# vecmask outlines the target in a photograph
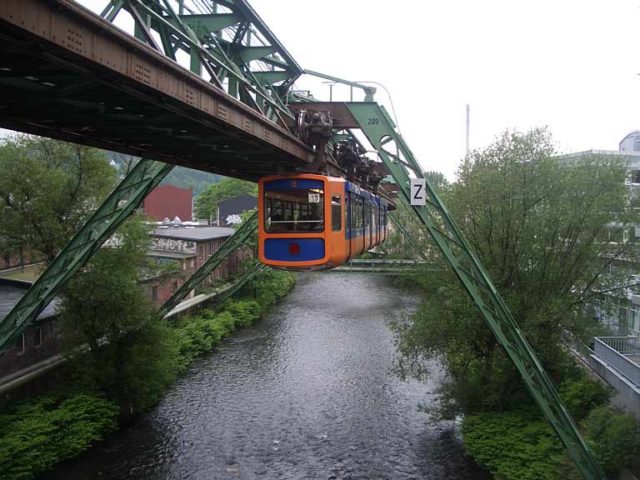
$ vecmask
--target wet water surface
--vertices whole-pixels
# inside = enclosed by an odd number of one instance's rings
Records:
[[[392,371],[396,350],[388,322],[414,308],[418,299],[393,287],[389,279],[366,275],[330,273],[300,275],[296,288],[257,325],[237,332],[213,354],[199,361],[172,388],[155,410],[131,427],[121,431],[76,460],[63,465],[44,479],[463,479],[485,478],[465,454],[451,422],[430,423],[425,414],[418,411],[419,404],[432,402],[440,377],[437,373],[428,384],[398,379]]]

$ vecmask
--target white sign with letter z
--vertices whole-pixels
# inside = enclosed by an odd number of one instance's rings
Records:
[[[417,178],[415,179],[411,179],[411,193],[410,204],[413,206],[426,205],[426,180],[421,178]]]

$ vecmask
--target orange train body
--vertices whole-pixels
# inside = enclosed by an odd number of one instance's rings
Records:
[[[387,222],[387,211],[394,206],[384,198],[369,192],[342,178],[310,174],[299,174],[284,176],[270,176],[259,179],[259,258],[262,263],[273,267],[292,270],[309,270],[333,268],[385,241],[388,235]]]

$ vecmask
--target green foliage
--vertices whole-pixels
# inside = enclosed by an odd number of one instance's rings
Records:
[[[115,184],[116,176],[103,152],[96,149],[49,139],[24,135],[17,135],[4,140],[0,146],[0,220],[3,227],[0,242],[0,253],[4,254],[24,250],[32,252],[51,261]]]
[[[433,245],[422,224],[416,220],[416,216],[412,209],[403,201],[397,201],[396,210],[389,213],[390,233],[388,239],[377,247],[377,251],[390,258],[423,259],[423,255],[428,258],[434,257]],[[450,185],[445,176],[439,172],[433,171],[426,171],[425,177],[429,186],[434,189],[437,194],[441,195],[449,189]]]
[[[511,411],[503,413],[488,412],[465,416],[462,427],[465,449],[479,463],[487,468],[498,480],[553,480],[557,478],[557,473],[563,458],[564,448],[548,423],[532,412],[520,411]]]
[[[212,310],[205,310],[194,316],[182,318],[175,328],[175,336],[180,357],[180,363],[183,368],[199,357],[211,351],[223,338],[229,336],[236,328],[250,326],[259,318],[261,311],[260,307],[256,302],[248,300],[226,302],[221,312],[217,313]]]
[[[185,167],[175,166],[167,176],[162,180],[161,184],[173,185],[182,188],[187,189],[191,188],[194,197],[198,195],[210,185],[219,181],[221,176],[216,174],[190,169]],[[113,163],[121,176],[123,177],[139,162],[139,158],[129,155],[116,152],[107,152],[108,157]]]
[[[244,299],[234,299],[228,300],[221,306],[220,311],[204,310],[197,315],[182,318],[174,328],[176,342],[179,353],[181,367],[184,368],[197,358],[209,352],[225,337],[231,334],[235,329],[252,325],[261,315],[265,311],[281,297],[287,294],[295,282],[295,276],[288,272],[270,270],[257,276],[251,281],[251,285],[245,287],[245,291],[256,293],[256,300]]]
[[[287,294],[295,284],[295,275],[290,272],[272,269],[269,269],[262,272],[248,282],[243,291],[253,292],[256,300],[264,311],[274,304],[280,298]]]
[[[470,242],[545,368],[554,380],[560,384],[570,363],[561,346],[560,338],[565,329],[578,334],[588,327],[591,320],[585,317],[581,305],[588,300],[592,288],[604,289],[620,284],[622,278],[607,274],[607,264],[600,259],[618,255],[637,256],[638,244],[598,242],[599,235],[611,225],[630,226],[637,217],[628,207],[628,192],[625,186],[625,165],[614,158],[593,156],[571,161],[555,158],[550,137],[544,130],[534,130],[524,134],[506,132],[488,149],[471,154],[460,166],[457,180],[442,192],[447,207]],[[437,357],[443,360],[449,374],[441,392],[443,416],[454,417],[461,413],[508,409],[530,400],[519,375],[443,258],[428,249],[428,253],[437,263],[436,268],[423,275],[425,302],[410,325],[399,325],[407,367],[424,365],[423,359]]]
[[[260,316],[261,308],[259,304],[255,301],[250,301],[247,300],[243,301],[230,301],[225,304],[224,308],[235,320],[235,324],[240,327],[245,327],[250,325]]]
[[[640,426],[632,416],[614,408],[606,406],[602,406],[594,409],[584,421],[584,425],[589,443],[599,461],[603,467],[607,475],[613,478],[622,467],[629,465],[630,461],[640,450]]]
[[[565,405],[576,422],[579,422],[587,417],[592,410],[606,404],[611,396],[611,389],[606,387],[599,382],[590,379],[584,374],[577,379],[565,381],[558,390]]]
[[[145,261],[148,239],[147,228],[138,218],[125,223],[110,246],[102,249],[81,273],[73,278],[64,292],[59,309],[59,316],[67,351],[70,357],[69,364],[74,380],[85,388],[104,392],[108,398],[117,402],[125,413],[129,414],[146,410],[158,400],[166,387],[173,381],[177,372],[177,348],[172,339],[172,332],[159,317],[137,281],[138,270]]]
[[[233,178],[224,178],[217,183],[211,185],[199,195],[195,200],[195,214],[197,218],[207,219],[211,218],[215,219],[217,216],[217,208],[219,203],[224,200],[243,194],[249,194],[257,196],[257,184]]]
[[[194,197],[196,197],[208,188],[210,185],[220,181],[221,177],[215,174],[178,166],[177,166],[163,179],[162,184],[173,185],[182,188],[191,188]]]
[[[0,414],[0,471],[4,480],[29,480],[59,462],[71,458],[103,438],[108,433],[115,430],[117,424],[118,408],[114,403],[99,397],[82,394],[77,394],[62,401],[51,397],[41,397],[18,405],[11,410]]]

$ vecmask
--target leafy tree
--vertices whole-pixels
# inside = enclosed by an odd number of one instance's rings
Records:
[[[114,185],[116,174],[103,153],[93,148],[37,137],[18,135],[4,140],[0,147],[0,221],[3,227],[0,244],[3,253],[25,249],[40,255],[50,262],[58,252],[79,228],[89,213],[93,211]]]
[[[191,188],[194,196],[198,196],[213,183],[217,182],[222,178],[218,175],[211,173],[190,169],[183,167],[174,167],[174,169],[163,179],[162,184],[167,184],[177,186],[183,188]]]
[[[560,336],[565,329],[578,333],[590,324],[584,313],[584,304],[592,299],[593,291],[619,288],[626,278],[608,273],[608,265],[617,256],[637,257],[637,245],[623,241],[613,242],[599,240],[607,230],[624,231],[637,220],[628,204],[628,192],[624,183],[626,166],[609,157],[593,156],[574,161],[561,160],[556,157],[547,131],[537,129],[524,134],[506,132],[492,145],[467,157],[459,169],[457,179],[444,194],[446,204],[483,263],[548,372],[558,381],[567,368],[568,360],[560,345]],[[425,358],[441,357],[450,375],[443,386],[440,414],[447,417],[485,410],[502,410],[530,401],[517,372],[489,330],[444,260],[440,258],[440,269],[423,273],[426,300],[411,325],[402,327],[402,346],[405,356],[404,366],[415,367],[413,373],[425,373],[420,368]]]
[[[60,307],[60,321],[70,357],[73,376],[79,385],[88,389],[105,392],[108,398],[117,402],[125,413],[139,412],[153,405],[177,374],[177,351],[171,330],[159,317],[138,282],[138,271],[144,263],[148,240],[147,227],[138,219],[133,219],[124,225],[110,244],[99,252],[84,270],[72,280],[63,295]]]
[[[633,416],[611,407],[601,406],[593,410],[584,422],[584,426],[591,446],[609,478],[614,478],[622,466],[628,466],[640,449],[640,426]]]
[[[415,221],[415,214],[409,205],[398,199],[396,203],[396,210],[389,213],[389,236],[386,241],[378,246],[377,250],[386,256],[394,258],[417,259],[429,258],[433,256],[432,250],[434,246],[429,242],[429,237],[423,226]],[[442,173],[435,171],[428,171],[424,173],[428,184],[435,190],[438,195],[442,195],[450,187],[447,179]]]
[[[197,218],[216,218],[218,204],[222,201],[243,194],[248,194],[257,196],[257,184],[234,178],[224,178],[219,182],[211,185],[198,196],[195,201],[195,213]]]

